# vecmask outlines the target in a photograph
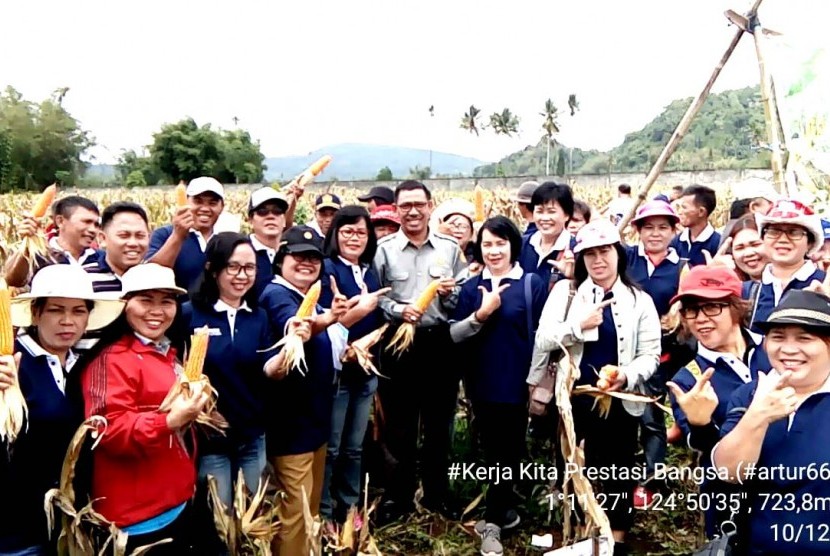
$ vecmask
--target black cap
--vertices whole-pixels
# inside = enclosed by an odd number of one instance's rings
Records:
[[[281,239],[280,248],[285,250],[285,252],[290,254],[309,253],[314,253],[323,259],[322,244],[322,239],[311,227],[303,225],[299,225],[290,228],[284,232]]]
[[[812,291],[798,290],[792,290],[787,293],[765,321],[756,323],[757,327],[766,333],[773,327],[788,326],[798,326],[813,330],[823,335],[830,335],[830,298]]]
[[[367,202],[373,199],[381,201],[379,204],[386,204],[390,205],[394,204],[394,191],[388,187],[380,186],[376,186],[371,188],[367,194],[358,197],[358,200],[362,202]]]

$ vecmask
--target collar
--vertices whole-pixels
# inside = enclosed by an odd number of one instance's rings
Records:
[[[571,236],[567,229],[563,229],[563,230],[554,242],[551,252],[556,251],[563,251],[570,248]],[[538,251],[538,250],[541,245],[542,233],[537,229],[530,237],[528,241],[531,246]]]
[[[249,238],[256,252],[257,251],[264,251],[269,254],[276,253],[277,249],[268,246],[261,242],[254,234],[250,234]]]
[[[708,241],[713,235],[715,231],[711,224],[708,221],[706,226],[699,235],[694,241],[694,243],[700,243]],[[686,243],[692,244],[692,242],[690,239],[690,229],[686,228],[680,232],[680,239]]]
[[[350,268],[357,268],[361,270],[366,266],[360,263],[354,264],[356,263],[352,263],[341,256],[338,256],[338,260],[345,265]]]
[[[664,260],[667,260],[673,264],[679,264],[680,258],[676,251],[673,247],[668,247],[668,253]],[[644,246],[641,242],[637,247],[637,253],[639,257],[645,258],[648,260],[644,247]]]
[[[503,279],[505,278],[515,280],[519,280],[523,277],[524,273],[523,269],[518,263],[514,263],[514,265],[508,273],[504,276],[499,278]],[[481,275],[483,280],[492,280],[493,276],[489,269],[486,266]]]
[[[96,254],[96,250],[88,246],[77,260],[72,256],[70,252],[66,250],[59,244],[58,237],[54,236],[48,240],[48,245],[52,250],[57,251],[65,255],[69,259],[73,261],[80,262],[85,260],[89,257]]]
[[[577,293],[588,303],[599,303],[606,294],[601,286],[596,285],[589,276],[577,289]],[[616,302],[633,299],[635,294],[618,278],[612,286],[611,291]],[[628,308],[629,301],[625,301],[626,304],[622,306]],[[612,308],[618,304],[615,303]]]
[[[409,238],[405,235],[401,228],[396,234],[400,234],[400,244],[399,246],[401,251],[405,250],[407,246],[411,245],[415,248],[415,244],[411,242]],[[428,244],[433,247],[436,234],[431,228],[428,228],[428,232],[426,238],[424,242],[421,246],[422,247]]]
[[[23,334],[16,338],[24,349],[33,357],[44,357],[57,359],[57,355],[51,353],[46,350],[33,338],[27,334]],[[65,370],[68,371],[74,366],[78,359],[78,355],[70,349],[67,353],[65,366]]]
[[[797,280],[802,282],[806,281],[818,270],[814,263],[810,260],[806,260],[799,269],[792,277],[790,281]],[[761,280],[763,284],[773,284],[777,279],[772,273],[772,264],[770,263],[766,265],[763,271]]]
[[[299,295],[304,299],[306,294],[305,294],[293,285],[286,280],[280,275],[275,275],[273,279],[272,278],[272,283],[280,285]],[[316,313],[316,307],[315,309],[315,315]]]
[[[222,300],[220,298],[213,306],[214,310],[218,312],[239,311],[243,311],[252,312],[246,301],[243,301],[241,305],[237,308],[232,307]]]
[[[136,332],[134,332],[135,337],[139,340],[142,345],[155,348],[155,350],[164,355],[167,354],[171,345],[171,341],[165,336],[160,340],[156,342]]]

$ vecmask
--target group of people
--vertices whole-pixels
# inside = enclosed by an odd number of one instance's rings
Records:
[[[150,554],[224,553],[220,542],[205,533],[206,481],[213,476],[221,503],[231,512],[237,475],[253,493],[267,479],[281,492],[275,554],[308,554],[304,507],[330,524],[343,523],[365,487],[363,447],[372,418],[387,471],[376,482],[384,494],[376,519],[387,522],[407,516],[418,505],[454,517],[447,473],[460,390],[471,403],[474,428],[485,464],[517,468],[525,458],[527,433],[556,435],[556,400],[529,419],[528,402],[538,402],[551,373],[576,372],[575,384],[671,400],[676,425],[667,432],[662,412],[651,403],[613,398],[607,415],[599,415],[589,396],[572,396],[574,426],[588,467],[634,467],[641,444],[649,476],[639,483],[614,475],[596,487],[620,498],[608,512],[618,553],[623,554],[635,507],[648,507],[658,486],[650,477],[665,458],[667,441],[680,438],[701,455],[701,465],[729,472],[701,486],[706,494],[748,493],[743,509],[707,512],[707,535],[720,535],[723,523],[739,523],[741,545],[751,554],[823,554],[821,504],[781,513],[768,496],[827,497],[827,480],[783,477],[748,481],[747,465],[804,467],[829,461],[823,417],[830,370],[830,306],[822,269],[830,228],[805,204],[753,187],[756,198],[736,200],[731,219],[719,233],[712,222],[716,193],[705,185],[677,188],[638,207],[628,230],[617,228],[631,202],[593,208],[575,198],[569,185],[525,182],[514,194],[523,226],[500,214],[477,222],[472,204],[455,198],[436,206],[425,184],[408,179],[393,190],[377,186],[350,206],[328,192],[315,197],[311,222],[293,223],[299,190],[285,196],[270,187],[252,191],[248,207],[249,235],[215,230],[224,208],[224,188],[213,178],[200,176],[187,185],[187,206],[176,208],[170,224],[151,231],[143,206],[117,201],[102,210],[85,197],[63,196],[51,208],[56,235],[48,240],[48,252],[34,260],[13,252],[4,265],[7,284],[30,289],[12,301],[12,323],[18,330],[14,356],[0,357],[0,390],[18,381],[28,407],[27,424],[0,460],[0,482],[19,504],[6,506],[0,526],[0,554],[39,555],[53,552],[42,504],[45,492],[57,485],[70,437],[85,418],[100,416],[108,424],[92,454],[87,497],[101,515],[128,534],[128,550],[164,539]],[[203,370],[218,394],[217,409],[228,425],[221,433],[194,424],[212,399],[207,392],[177,397],[163,412],[159,409],[180,377],[191,333],[207,327],[210,336]],[[483,519],[475,525],[483,556],[503,554],[502,535],[522,522],[514,483],[504,480],[488,488]],[[380,377],[349,356],[348,345],[388,324],[384,338],[371,349]],[[285,336],[301,338],[306,362],[302,370],[286,365]],[[414,328],[412,344],[400,351],[385,350],[401,325]],[[39,221],[26,217],[18,227],[22,238],[42,234]],[[321,294],[309,317],[297,315],[317,285]],[[566,348],[575,369],[563,369],[560,356]],[[810,525],[815,534],[794,536],[791,531]]]

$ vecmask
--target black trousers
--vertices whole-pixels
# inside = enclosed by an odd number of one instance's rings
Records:
[[[603,506],[613,530],[628,531],[633,524],[633,491],[637,482],[623,476],[619,471],[621,467],[626,471],[634,469],[639,419],[629,414],[618,399],[613,399],[610,412],[606,418],[600,417],[597,409],[592,409],[593,398],[589,396],[574,396],[572,399],[574,424],[577,443],[584,439],[585,468],[607,469],[615,465],[617,470],[609,475],[608,480],[599,481],[599,491],[606,494]]]
[[[513,479],[519,477],[519,468],[526,451],[526,437],[528,418],[527,404],[494,403],[473,401],[473,410],[486,465],[491,468],[498,465],[502,468],[511,467]],[[500,480],[497,484],[490,483],[487,493],[486,502],[485,520],[502,528],[504,518],[507,511],[514,508],[515,502],[514,486],[515,481]]]
[[[389,379],[380,379],[378,390],[384,417],[382,436],[392,460],[394,481],[387,485],[387,498],[405,507],[411,506],[417,485],[419,442],[422,433],[420,448],[420,468],[425,501],[437,505],[446,500],[448,489],[448,472],[449,456],[461,372],[455,361],[456,348],[449,335],[449,325],[417,329],[414,342],[400,357],[385,352],[381,370]]]

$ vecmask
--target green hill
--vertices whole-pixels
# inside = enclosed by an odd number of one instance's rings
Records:
[[[763,108],[757,86],[710,95],[679,147],[668,163],[667,170],[739,169],[769,167],[769,152],[758,148],[765,136]],[[558,144],[551,152],[551,174],[558,174],[557,169],[565,169],[565,173],[582,174],[606,173],[610,170],[614,172],[648,172],[693,99],[687,98],[673,101],[653,120],[641,130],[628,134],[622,144],[608,152],[573,150]],[[475,176],[513,175],[543,175],[545,170],[545,142],[544,137],[538,144],[512,154],[497,163],[476,168]]]

